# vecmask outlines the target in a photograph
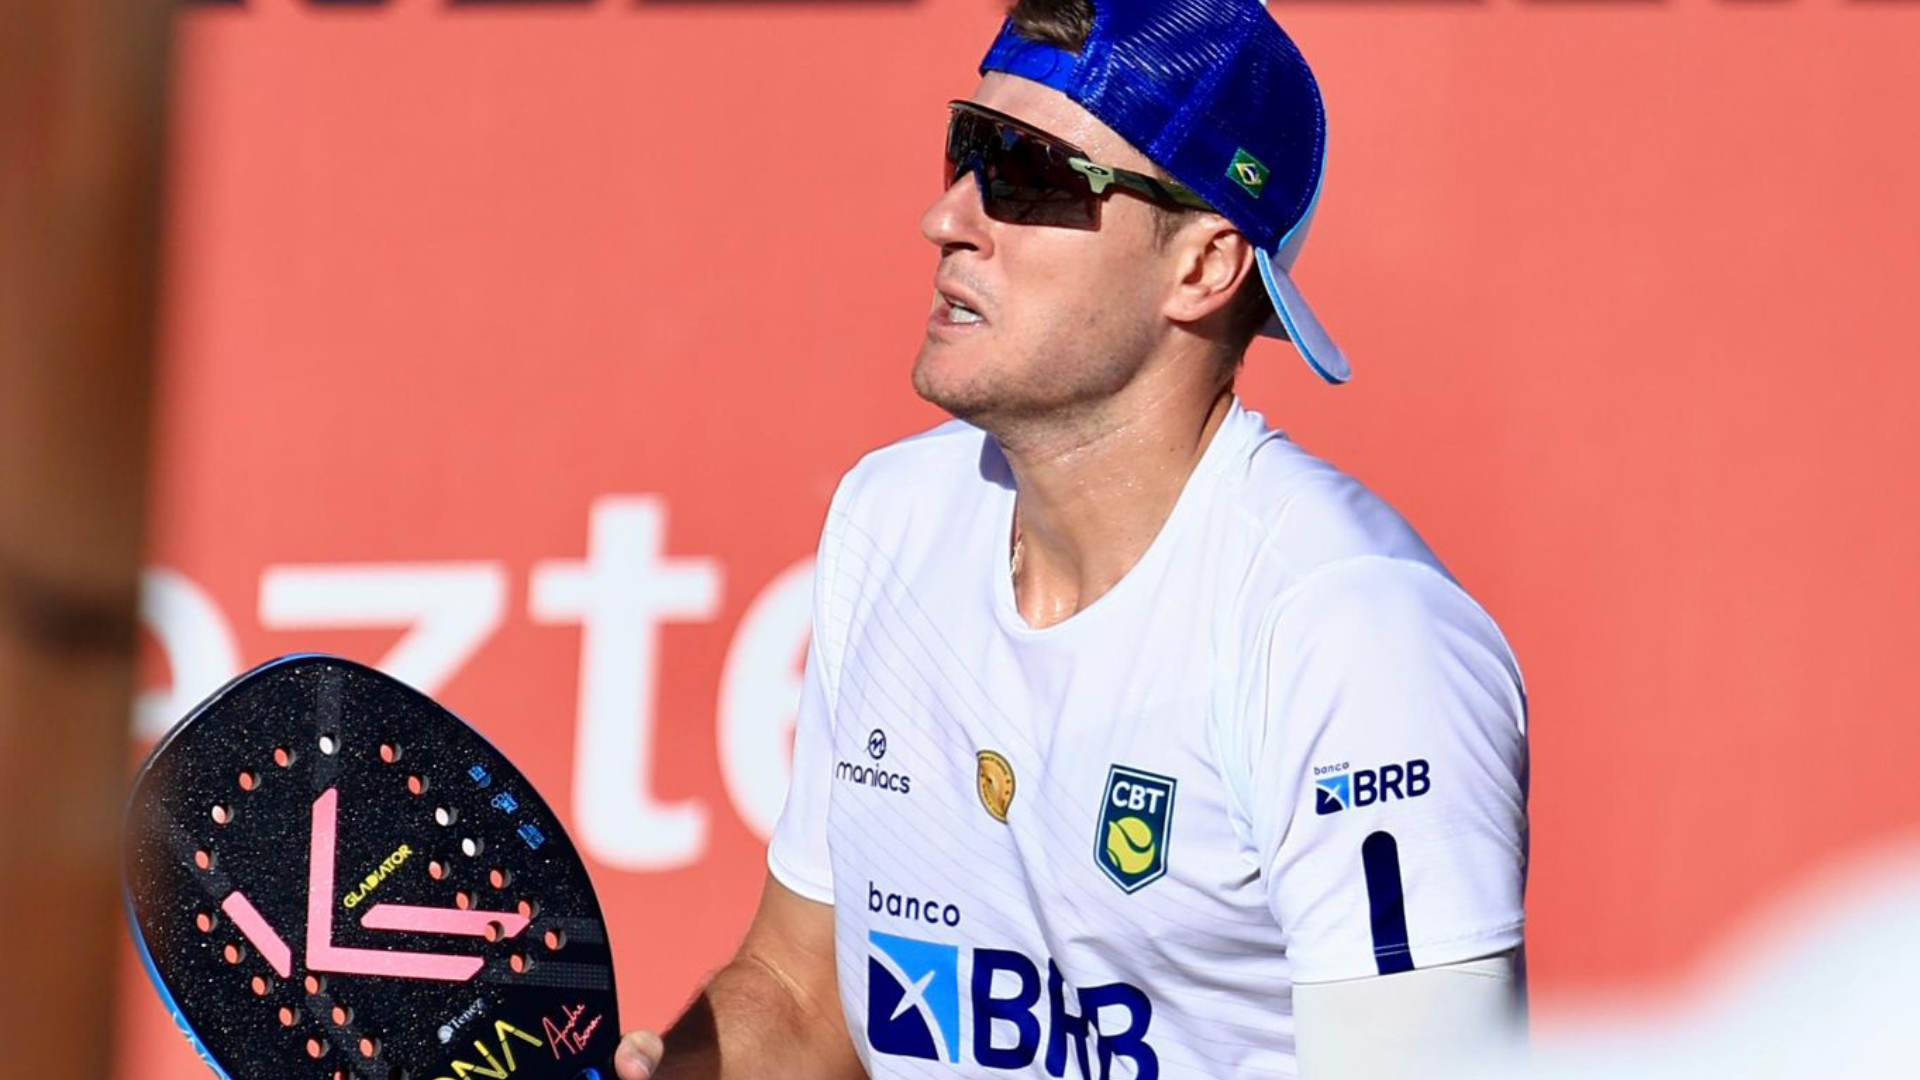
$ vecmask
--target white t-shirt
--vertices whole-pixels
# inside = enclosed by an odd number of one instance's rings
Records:
[[[839,988],[853,1039],[872,1077],[1225,1077],[1294,1075],[1291,984],[1362,977],[1480,957],[1521,943],[1527,837],[1524,693],[1516,662],[1496,626],[1393,510],[1349,477],[1309,455],[1235,402],[1148,552],[1110,592],[1057,626],[1034,630],[1016,610],[1007,561],[1015,492],[1004,458],[983,431],[955,421],[867,456],[842,482],[830,509],[817,562],[814,629],[796,737],[792,787],[768,855],[772,873],[795,893],[834,905]]]

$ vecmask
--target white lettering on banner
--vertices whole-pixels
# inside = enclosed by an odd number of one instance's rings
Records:
[[[326,564],[269,566],[262,574],[258,612],[262,627],[275,630],[405,626],[410,628],[375,666],[430,696],[438,693],[503,622],[507,584],[506,570],[497,562],[466,563]]]
[[[723,781],[733,806],[750,829],[762,840],[770,839],[789,784],[792,735],[801,691],[801,659],[810,634],[814,560],[810,557],[787,569],[763,590],[743,616],[724,663],[720,687],[716,734]]]
[[[653,495],[597,499],[592,508],[588,559],[537,562],[529,591],[529,614],[536,622],[581,624],[572,824],[588,853],[611,868],[657,872],[693,864],[707,853],[707,808],[697,802],[663,803],[651,794],[661,622],[711,621],[719,606],[723,570],[714,558],[664,559],[666,503]],[[256,614],[264,628],[278,630],[409,627],[377,666],[430,694],[446,687],[504,623],[509,582],[504,562],[446,562],[269,565],[261,572]],[[715,732],[722,786],[743,822],[762,839],[770,836],[789,783],[791,734],[800,693],[803,651],[809,638],[813,561],[810,556],[781,571],[749,604],[732,638],[720,675]],[[150,566],[143,576],[141,618],[161,649],[172,687],[142,692],[135,705],[136,735],[156,739],[202,700],[241,671],[242,657],[230,619],[204,588],[177,570]]]
[[[163,567],[147,567],[141,578],[140,620],[154,635],[167,659],[172,678],[171,690],[144,691],[135,698],[134,725],[138,736],[156,740],[203,699],[239,673],[240,652],[230,625],[217,604],[200,586],[179,572]]]
[[[712,558],[664,559],[666,507],[656,496],[610,496],[596,500],[591,510],[587,560],[546,560],[533,567],[529,611],[535,622],[545,624],[580,623],[582,630],[579,700],[575,745],[574,819],[583,847],[602,863],[627,870],[667,870],[696,862],[704,848],[708,825],[705,805],[694,799],[666,804],[651,793],[659,627],[665,621],[712,621],[721,596],[722,570]]]

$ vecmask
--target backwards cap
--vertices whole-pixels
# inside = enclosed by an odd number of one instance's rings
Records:
[[[1316,372],[1335,384],[1350,379],[1350,366],[1288,276],[1308,233],[1319,194],[1325,154],[1325,113],[1317,85],[1302,55],[1258,0],[1094,0],[1094,21],[1085,47],[1078,55],[1020,36],[1009,18],[980,65],[981,72],[999,71],[1053,87],[1083,107],[1232,221],[1254,243],[1259,271],[1277,312],[1262,333],[1291,340]]]

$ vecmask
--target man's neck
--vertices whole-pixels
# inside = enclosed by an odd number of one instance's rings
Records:
[[[1017,485],[1013,548],[1015,601],[1025,621],[1037,628],[1054,625],[1083,610],[1116,585],[1140,560],[1164,526],[1202,454],[1231,407],[1231,385],[1189,402],[1170,399],[1151,400],[1055,431],[1028,431],[999,440]]]

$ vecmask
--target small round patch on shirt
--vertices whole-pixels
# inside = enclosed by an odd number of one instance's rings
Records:
[[[991,816],[1002,823],[1006,822],[1009,808],[1014,798],[1016,786],[1014,773],[1011,765],[1004,756],[994,750],[983,750],[978,752],[977,788],[982,805]]]

